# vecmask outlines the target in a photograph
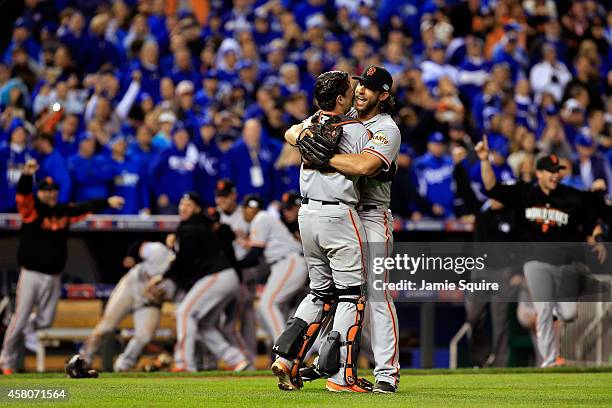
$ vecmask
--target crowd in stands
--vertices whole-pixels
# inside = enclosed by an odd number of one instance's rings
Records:
[[[183,191],[196,190],[208,205],[213,205],[216,182],[226,176],[235,182],[240,196],[258,192],[267,203],[274,203],[287,190],[299,190],[299,153],[282,139],[286,129],[313,114],[313,85],[320,72],[336,69],[358,74],[371,63],[385,66],[394,77],[395,117],[403,137],[393,192],[392,211],[404,217],[462,217],[461,202],[455,196],[453,166],[465,165],[477,192],[482,181],[473,146],[487,133],[498,179],[532,181],[536,155],[555,153],[568,165],[561,182],[580,188],[609,188],[612,182],[612,97],[612,11],[609,3],[592,0],[203,0],[192,1],[152,0],[27,0],[24,14],[15,22],[11,41],[0,62],[0,212],[15,212],[15,189],[22,165],[32,156],[42,164],[37,177],[51,176],[60,186],[60,202],[120,195],[127,200],[121,214],[174,214]]]

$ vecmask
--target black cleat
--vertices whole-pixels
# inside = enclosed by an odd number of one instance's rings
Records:
[[[314,365],[312,365],[299,369],[300,377],[301,377],[303,381],[308,381],[310,382],[322,378],[325,379],[329,377],[326,374],[319,372]]]
[[[377,393],[381,393],[388,394],[395,393],[397,390],[395,386],[389,383],[384,381],[379,381],[381,382],[376,382],[376,383],[373,388],[372,392]]]

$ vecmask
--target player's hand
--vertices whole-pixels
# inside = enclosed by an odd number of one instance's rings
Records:
[[[515,287],[519,287],[523,285],[524,280],[523,276],[519,275],[513,275],[510,280],[510,286]]]
[[[592,251],[595,255],[599,263],[602,264],[604,263],[607,257],[607,250],[605,245],[601,242],[597,242],[593,244],[592,245]]]
[[[489,156],[489,148],[487,135],[485,134],[483,137],[482,141],[478,143],[475,147],[475,151],[479,159],[479,160],[483,161],[488,160]]]
[[[36,172],[39,168],[39,166],[36,160],[34,159],[29,159],[25,164],[22,170],[22,174],[30,176],[36,173]]]
[[[171,233],[166,236],[166,238],[165,243],[168,248],[173,249],[174,249],[176,241],[176,235],[173,233]]]
[[[158,275],[151,278],[147,283],[145,290],[145,294],[146,298],[154,302],[160,302],[163,298],[165,294],[164,290],[160,284],[163,279],[163,275]]]
[[[606,182],[604,179],[598,178],[592,184],[590,190],[593,192],[602,191],[606,191],[607,189]]]
[[[107,199],[108,204],[111,208],[116,209],[120,209],[124,206],[125,202],[124,198],[120,196],[112,196]]]

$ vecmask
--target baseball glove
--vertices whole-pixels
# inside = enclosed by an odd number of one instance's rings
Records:
[[[99,373],[95,370],[88,369],[88,365],[84,359],[78,354],[76,354],[66,363],[65,368],[66,374],[71,378],[97,378]]]
[[[341,124],[342,120],[340,116],[335,115],[330,117],[325,123],[320,123],[316,122],[311,124],[302,131],[297,139],[296,144],[300,152],[302,159],[314,169],[320,169],[326,167],[330,159],[336,152],[343,134]]]

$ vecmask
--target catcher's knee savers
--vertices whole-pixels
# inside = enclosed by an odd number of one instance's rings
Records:
[[[315,341],[321,327],[326,324],[331,315],[331,312],[336,302],[336,295],[332,293],[323,293],[316,291],[311,291],[315,301],[319,300],[323,301],[323,307],[320,319],[309,324],[298,317],[294,317],[289,320],[285,329],[278,338],[273,347],[273,352],[280,356],[292,361],[293,365],[291,369],[290,378],[293,385],[300,388],[304,385],[299,375],[299,369],[307,352]]]
[[[341,367],[345,367],[345,380],[348,385],[354,385],[357,379],[357,368],[360,345],[361,330],[364,318],[365,304],[365,299],[362,297],[357,298],[351,297],[346,297],[341,295],[338,300],[338,303],[343,302],[353,303],[355,305],[357,317],[355,323],[348,328],[346,335],[346,341],[342,343],[339,331],[331,331],[321,345],[319,358],[317,364],[317,370],[322,373],[331,376],[337,373]],[[340,348],[346,345],[346,361],[340,362]]]

